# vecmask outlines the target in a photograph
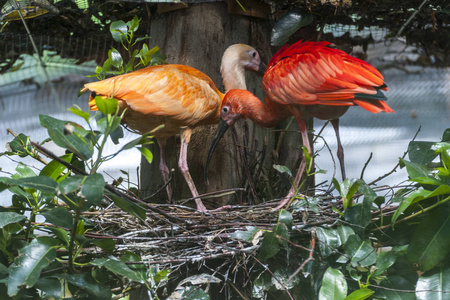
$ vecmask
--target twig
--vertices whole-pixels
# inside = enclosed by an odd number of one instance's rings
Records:
[[[314,259],[313,256],[315,245],[316,236],[315,233],[315,229],[314,227],[311,231],[311,247],[309,250],[310,252],[308,257],[300,266],[288,279],[286,282],[287,285],[302,269],[303,269],[305,265]]]
[[[255,257],[252,258],[257,261],[265,270],[269,272],[276,281],[281,285],[288,295],[291,300],[295,300],[294,299],[287,288],[275,275],[270,269]]]

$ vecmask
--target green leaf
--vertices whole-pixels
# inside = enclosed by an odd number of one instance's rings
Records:
[[[77,127],[80,126],[71,122],[58,120],[49,116],[43,115],[39,115],[40,122],[43,127],[47,128],[49,135],[56,144],[61,147],[67,149],[75,154],[84,160],[88,160],[92,156],[93,152],[93,148],[91,144],[83,138],[88,132],[82,129]],[[68,133],[66,126],[71,126],[72,133]]]
[[[20,162],[19,162],[16,168],[15,167],[16,172],[20,175],[20,178],[32,177],[36,176],[36,173],[28,166]]]
[[[114,48],[113,48],[109,50],[108,55],[110,59],[112,65],[117,69],[118,69],[122,66],[123,62],[123,59],[119,51]]]
[[[101,259],[96,259],[91,262],[91,264],[98,266],[107,268],[107,269],[116,274],[126,277],[131,280],[137,282],[139,282],[144,283],[139,275],[139,274],[132,270],[123,262],[122,261],[108,258],[99,258]]]
[[[370,224],[372,217],[369,204],[367,203],[359,203],[347,208],[344,213],[345,220],[351,224],[354,231],[362,236],[363,233],[366,227]]]
[[[81,187],[81,183],[85,176],[78,175],[74,175],[66,178],[60,182],[59,182],[58,186],[58,190],[63,194],[68,194],[77,190]]]
[[[400,164],[406,166],[408,174],[410,178],[423,177],[429,177],[429,169],[424,165],[419,164],[412,162],[407,161],[403,159],[400,159]]]
[[[318,241],[318,244],[321,256],[326,257],[327,257],[336,252],[338,247],[341,246],[339,237],[337,231],[337,230],[330,228],[316,227],[316,233]]]
[[[279,215],[278,222],[286,225],[287,229],[292,229],[293,218],[292,214],[284,209],[281,209]]]
[[[79,106],[74,104],[73,107],[68,108],[67,110],[70,111],[74,114],[81,117],[88,123],[89,123],[90,114],[89,113],[82,110]]]
[[[418,300],[433,300],[448,299],[448,292],[450,289],[450,267],[448,263],[443,266],[439,266],[427,272],[420,276],[416,286],[416,296]]]
[[[408,249],[408,259],[414,263],[418,263],[420,270],[427,271],[439,264],[443,259],[447,257],[450,250],[450,215],[448,209],[438,209],[429,214],[418,226],[414,233],[414,234]]]
[[[19,291],[20,286],[24,285],[32,287],[39,278],[40,272],[52,262],[56,257],[56,250],[50,245],[38,239],[34,239],[30,244],[19,250],[19,255],[16,259],[15,262],[10,265],[9,270],[10,270],[7,284],[8,288],[8,295],[12,296],[16,295]]]
[[[73,225],[73,219],[72,215],[66,208],[60,207],[56,207],[42,213],[42,214],[46,219],[46,221],[56,226],[62,227],[66,228],[71,229]]]
[[[450,128],[448,128],[444,131],[443,135],[442,140],[442,142],[450,143]]]
[[[138,218],[142,221],[145,221],[146,217],[146,211],[140,206],[136,204],[126,200],[114,194],[110,193],[108,193],[108,194],[114,202],[115,206],[116,205],[124,211]]]
[[[61,298],[62,290],[62,285],[60,281],[56,278],[54,278],[44,277],[39,279],[34,286],[36,288],[43,291],[47,294],[47,296],[53,297],[55,299],[59,299]]]
[[[114,131],[110,133],[110,137],[113,142],[115,145],[119,144],[119,140],[124,137],[124,133],[122,127],[120,127],[118,126]],[[120,118],[119,119],[120,121]]]
[[[344,246],[345,253],[351,258],[351,265],[354,267],[360,266],[365,267],[369,266],[375,263],[377,258],[376,252],[371,245],[369,241],[364,241],[357,235],[351,235]]]
[[[360,185],[363,181],[359,179],[345,179],[341,184],[340,182],[338,190],[343,200],[344,210],[352,206],[353,203],[352,198],[358,189]],[[333,178],[333,182],[335,186],[337,181]]]
[[[284,173],[290,176],[291,177],[293,177],[291,172],[288,167],[281,165],[273,164],[273,168],[282,174]]]
[[[151,164],[153,159],[153,155],[151,151],[147,148],[143,147],[138,147],[140,148],[137,148],[146,159],[149,164]]]
[[[100,174],[96,173],[88,176],[83,183],[83,185],[81,189],[81,193],[84,195],[87,200],[91,202],[95,205],[99,205],[100,204],[102,199],[103,199],[103,195],[105,183],[103,176]]]
[[[126,36],[128,31],[128,27],[124,21],[120,20],[118,21],[112,22],[110,26],[110,31],[113,38],[116,42],[126,42]]]
[[[32,147],[30,142],[30,138],[22,133],[21,133],[15,137],[9,144],[9,146],[13,152],[20,156],[21,157],[25,157],[29,154],[28,153],[32,152]]]
[[[271,46],[280,46],[288,42],[290,36],[296,32],[299,29],[311,23],[313,18],[310,12],[305,10],[300,9],[296,7],[286,12],[283,16],[282,15],[279,19],[275,24],[272,30],[271,37]]]
[[[417,300],[414,294],[408,291],[415,289],[415,285],[410,282],[404,278],[396,275],[392,275],[387,277],[384,281],[382,281],[380,285],[388,289],[381,289],[377,290],[376,295],[381,295],[384,297],[380,299],[393,300]]]
[[[138,273],[140,277],[140,278],[145,280],[147,276],[147,266],[143,264],[129,264],[131,265],[127,265],[130,269]],[[124,263],[129,262],[141,262],[142,260],[140,256],[132,252],[128,251],[119,259]]]
[[[59,179],[58,178],[61,174],[66,168],[66,166],[55,160],[53,160],[45,166],[41,171],[39,175],[42,176],[46,176],[51,178],[55,180]],[[60,156],[60,159],[69,163],[70,163],[73,157],[73,153],[69,153],[62,156]]]
[[[67,281],[71,284],[80,288],[90,295],[92,297],[89,299],[106,300],[110,300],[112,296],[111,290],[108,284],[100,284],[88,273],[83,273],[81,274],[73,274],[69,275],[61,274],[54,275],[57,277]]]
[[[114,250],[116,243],[113,239],[101,239],[93,242],[93,244],[101,248],[106,251],[111,252]]]
[[[434,142],[415,141],[411,141],[408,146],[408,154],[410,161],[416,164],[423,165],[428,165],[435,159],[437,155],[433,149],[435,144]]]
[[[346,298],[347,292],[347,283],[343,274],[339,270],[328,267],[323,277],[322,281],[322,285],[319,292],[319,300],[328,300],[332,299],[337,300],[342,300]]]
[[[406,198],[401,202],[398,208],[395,212],[392,218],[392,223],[395,223],[396,221],[400,216],[407,208],[413,204],[426,199],[433,197],[449,194],[450,192],[450,186],[446,185],[443,185],[436,188],[436,189],[432,191],[424,190],[417,190],[412,193]]]
[[[374,291],[367,288],[362,288],[364,289],[360,289],[353,292],[344,299],[346,300],[363,300],[368,298],[374,294]]]
[[[43,193],[51,195],[55,195],[56,193],[57,184],[56,181],[48,177],[44,176],[33,176],[35,177],[21,178],[17,180],[16,181],[17,185],[27,188],[30,188],[34,189],[39,190]]]
[[[68,246],[69,244],[70,239],[67,231],[61,228],[53,227],[45,227],[49,230],[64,244],[62,245]]]
[[[101,111],[104,115],[113,114],[116,112],[118,105],[118,100],[114,98],[107,98],[105,99],[101,97],[103,96],[97,96],[93,99],[95,99],[95,102],[100,112]]]
[[[390,252],[381,252],[377,257],[376,265],[376,269],[373,274],[372,276],[379,276],[383,274],[386,270],[394,264],[397,258],[398,254],[393,251],[388,251]]]
[[[191,286],[185,290],[181,296],[181,299],[186,300],[210,300],[210,298],[208,294],[203,290],[196,287]]]
[[[243,240],[249,242],[253,242],[255,237],[258,234],[256,233],[262,232],[257,227],[251,226],[246,226],[247,231],[241,231],[239,230],[234,232],[231,236],[232,237],[230,238]]]
[[[9,224],[21,222],[27,218],[23,215],[17,213],[11,212],[0,212],[0,228],[2,228],[5,226]]]
[[[263,240],[260,247],[258,257],[263,261],[274,256],[279,252],[280,248],[279,244],[278,239],[276,236],[276,233],[268,231],[269,232],[265,232]]]

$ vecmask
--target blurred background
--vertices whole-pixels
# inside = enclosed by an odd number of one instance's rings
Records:
[[[378,69],[384,76],[389,89],[387,93],[388,104],[395,110],[395,114],[373,114],[354,106],[341,118],[341,137],[345,152],[347,177],[359,178],[366,162],[371,159],[366,167],[364,179],[369,182],[391,171],[407,149],[408,143],[417,135],[416,140],[439,141],[444,130],[450,126],[450,90],[448,8],[445,1],[386,1],[376,4],[368,2],[363,5],[348,1],[323,1],[295,1],[284,4],[276,1],[238,1],[248,9],[244,11],[234,8],[235,1],[225,1],[229,12],[246,15],[257,22],[265,18],[273,19],[277,17],[270,13],[261,16],[253,11],[260,12],[256,5],[268,5],[272,12],[282,13],[294,6],[311,12],[315,20],[305,29],[292,36],[292,40],[313,38],[332,42],[351,54],[367,61]],[[94,79],[86,77],[93,74],[95,67],[103,62],[109,49],[114,45],[109,33],[109,22],[119,19],[127,20],[137,15],[143,19],[141,26],[145,28],[151,19],[175,9],[186,9],[201,2],[223,2],[219,1],[186,1],[181,6],[160,1],[41,1],[9,1],[0,1],[0,152],[6,151],[5,145],[14,138],[7,130],[28,135],[34,141],[43,141],[47,136],[46,129],[39,126],[39,114],[46,114],[64,120],[72,120],[84,125],[83,120],[66,110],[75,104],[88,111],[87,95],[77,96],[83,84]],[[328,125],[321,133],[314,146],[319,155],[316,159],[317,168],[330,171],[316,176],[316,183],[331,182],[335,165],[336,140],[332,126]],[[131,182],[137,181],[141,159],[139,151],[132,149],[122,153],[115,159],[103,165],[102,171],[107,182],[124,175],[121,170],[128,172]],[[5,156],[0,156],[0,176],[8,176],[14,173],[18,160]],[[389,182],[382,181],[378,184],[395,184],[407,179],[405,171],[399,169],[389,177]],[[11,198],[6,191],[0,194],[0,202],[6,204]],[[316,120],[314,124],[315,135],[320,132],[324,123]],[[135,134],[125,131],[124,143],[135,138]],[[50,149],[58,154],[63,154],[63,150],[49,144]],[[107,146],[107,151],[112,152],[119,148],[111,143]],[[340,170],[337,166],[336,177],[340,180]],[[26,160],[32,167],[37,162]],[[19,8],[22,13],[23,20],[18,13]],[[279,47],[273,47],[272,51],[276,51]],[[169,59],[168,63],[178,63]]]

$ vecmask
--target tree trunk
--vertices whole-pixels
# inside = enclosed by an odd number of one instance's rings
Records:
[[[147,34],[152,38],[149,44],[159,46],[162,52],[167,55],[167,62],[188,65],[197,68],[212,78],[219,90],[224,91],[220,70],[221,59],[224,51],[230,44],[241,43],[248,44],[256,48],[266,64],[271,57],[270,36],[271,25],[269,19],[258,19],[245,16],[229,14],[225,3],[219,2],[188,6],[187,8],[166,13],[153,17]],[[239,121],[234,128],[227,132],[214,153],[209,170],[209,185],[205,184],[203,177],[207,150],[217,126],[205,126],[196,129],[188,149],[188,161],[190,172],[200,194],[232,188],[240,188],[247,184],[251,194],[257,195],[254,188],[259,183],[250,177],[259,178],[258,171],[271,170],[271,158],[277,142],[275,137],[279,135],[272,129],[255,128],[251,121]],[[172,185],[175,200],[191,198],[192,196],[177,166],[179,151],[179,137],[168,139],[166,150],[166,158],[169,169],[174,169]],[[163,185],[159,167],[159,150],[157,144],[150,146],[156,160],[150,165],[143,158],[141,166],[141,189],[146,197],[151,195]],[[262,74],[247,73],[247,88],[261,99],[265,99],[262,89]],[[213,207],[222,205],[232,200],[242,200],[235,197],[244,197],[246,193],[238,193],[233,196],[229,196],[214,200]],[[148,200],[152,202],[167,202],[166,189],[161,189],[159,193]],[[295,121],[290,130],[297,125]],[[261,165],[267,167],[261,169]]]

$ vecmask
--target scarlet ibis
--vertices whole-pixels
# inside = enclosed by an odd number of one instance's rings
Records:
[[[163,128],[154,133],[160,148],[160,170],[164,181],[167,185],[167,193],[170,200],[173,194],[169,182],[169,171],[165,159],[165,145],[168,138],[179,133],[181,137],[181,147],[178,165],[195,199],[198,210],[202,212],[207,211],[200,198],[195,185],[190,175],[187,160],[187,149],[194,128],[198,126],[218,123],[220,119],[220,104],[225,96],[216,87],[211,79],[199,70],[185,65],[170,64],[149,67],[125,74],[100,81],[86,84],[84,90],[90,90],[91,94],[89,102],[91,110],[97,110],[94,98],[97,94],[104,97],[113,97],[117,99],[121,110],[127,109],[123,121],[129,128],[144,134],[163,124]],[[246,89],[245,80],[245,69],[249,70],[258,71],[260,62],[260,56],[254,48],[244,44],[235,44],[227,48],[222,58],[221,69],[223,81],[226,91],[232,88]]]
[[[226,94],[221,106],[221,121],[209,148],[205,172],[207,178],[208,165],[212,154],[218,142],[228,128],[238,120],[242,118],[248,118],[260,125],[266,127],[272,127],[291,115],[295,117],[300,128],[303,144],[311,154],[311,147],[309,142],[306,123],[307,117],[314,117],[324,120],[330,120],[335,130],[338,146],[337,154],[340,162],[343,180],[346,178],[344,166],[343,148],[339,137],[339,118],[352,106],[357,105],[373,113],[384,112],[395,112],[385,103],[387,99],[381,91],[387,89],[382,76],[373,66],[359,59],[353,57],[340,50],[331,48],[329,42],[308,42],[299,41],[290,46],[285,45],[271,58],[263,78],[263,86],[266,96],[264,104],[250,92],[237,89],[231,90]],[[306,165],[304,157],[294,180],[294,185],[286,196],[279,204],[276,209],[282,208],[294,195]]]

